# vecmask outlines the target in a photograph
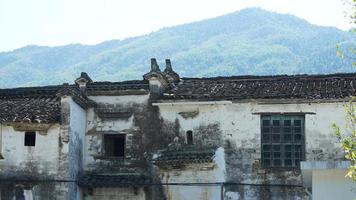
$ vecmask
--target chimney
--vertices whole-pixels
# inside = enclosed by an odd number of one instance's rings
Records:
[[[173,71],[170,59],[165,59],[166,66],[165,70],[169,71]]]
[[[87,84],[90,83],[94,82],[92,80],[87,73],[83,72],[82,71],[80,77],[78,77],[75,81],[75,82],[78,86],[81,91],[84,92],[85,92]]]
[[[171,61],[170,59],[166,59],[165,61],[166,63],[166,67],[163,73],[163,74],[170,84],[172,86],[173,86],[180,81],[180,78],[178,74],[173,70],[172,66]]]
[[[161,71],[159,67],[155,58],[151,58],[151,71],[143,75],[144,80],[148,80],[149,81],[150,93],[154,96],[156,97],[159,96],[165,91],[169,84],[168,80],[165,77]]]
[[[160,72],[160,69],[158,64],[157,63],[156,58],[151,58],[151,72]]]

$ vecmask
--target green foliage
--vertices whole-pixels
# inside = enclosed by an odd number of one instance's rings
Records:
[[[356,97],[351,97],[350,100],[349,105],[343,105],[346,112],[346,124],[345,129],[348,134],[343,134],[339,126],[335,124],[332,125],[334,132],[339,139],[341,148],[345,151],[345,158],[351,162],[346,176],[352,178],[356,183],[356,108],[354,104]],[[349,46],[346,50],[342,49],[340,45],[337,45],[337,56],[352,63],[352,67],[356,67],[356,50],[355,45]],[[350,9],[346,11],[346,15],[349,17],[351,24],[356,24],[356,0],[343,0],[343,3],[347,5]],[[354,34],[356,33],[356,29],[352,29],[350,32]]]
[[[351,72],[355,71],[346,60],[338,59],[335,53],[335,44],[339,42],[341,50],[356,45],[356,39],[352,33],[339,30],[335,28],[314,26],[294,16],[274,13],[255,8],[251,8],[223,16],[198,22],[163,29],[150,34],[120,41],[114,40],[91,46],[87,45],[72,45],[53,47],[28,46],[11,52],[0,53],[0,88],[5,87],[39,85],[70,83],[83,71],[87,72],[94,80],[103,80],[116,81],[132,79],[142,79],[142,75],[149,70],[149,59],[156,56],[161,63],[165,58],[171,58],[175,69],[182,77],[223,76],[250,74],[260,75]]]
[[[332,126],[333,129],[340,142],[340,146],[341,146],[345,153],[345,158],[351,162],[347,175],[349,177],[356,181],[356,108],[354,104],[355,97],[352,97],[348,105],[344,105],[344,108],[346,112],[346,122],[347,122],[345,127],[346,133],[342,133],[341,129],[338,125],[334,124]]]

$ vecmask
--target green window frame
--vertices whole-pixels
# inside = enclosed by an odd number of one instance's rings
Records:
[[[296,168],[300,166],[300,161],[305,159],[305,115],[261,115],[261,153],[262,165],[267,168],[273,167],[277,167]]]

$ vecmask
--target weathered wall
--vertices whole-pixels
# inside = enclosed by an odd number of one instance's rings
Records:
[[[16,131],[10,126],[1,125],[2,131],[2,154],[5,158],[0,161],[0,172],[2,177],[10,176],[23,177],[31,176],[32,175],[44,177],[52,177],[56,175],[58,171],[59,159],[58,153],[59,149],[58,143],[59,141],[59,125],[53,125],[47,132],[36,132],[36,146],[24,146],[24,142],[25,132]]]
[[[85,111],[80,107],[69,97],[64,97],[61,101],[62,108],[61,109],[61,125],[57,124],[52,125],[47,131],[36,131],[36,142],[35,146],[24,146],[24,132],[16,131],[10,126],[2,126],[2,155],[6,158],[0,161],[0,178],[7,180],[0,183],[2,199],[11,199],[15,196],[21,199],[23,195],[25,199],[76,199],[80,198],[80,193],[76,183],[77,175],[81,169],[82,165],[82,153],[86,122]]]
[[[60,180],[66,178],[59,176],[61,158],[59,154],[60,150],[59,143],[59,135],[60,127],[57,123],[56,125],[51,126],[47,132],[36,131],[36,145],[32,147],[28,146],[24,146],[24,132],[20,131],[16,131],[10,126],[1,125],[2,131],[2,154],[5,158],[0,161],[0,177],[2,180],[0,184],[1,199],[5,200],[9,200],[15,197],[29,199],[33,198],[41,200],[52,199],[66,199],[65,194],[67,193],[66,189],[66,183],[61,183]]]
[[[236,103],[223,105],[214,104],[212,105],[163,105],[159,106],[160,114],[165,122],[175,122],[179,124],[180,135],[184,135],[187,130],[192,130],[195,138],[201,138],[202,127],[217,127],[215,133],[210,131],[209,135],[204,136],[205,144],[209,144],[209,138],[214,138],[217,134],[223,140],[220,145],[226,148],[225,158],[226,162],[226,181],[228,181],[251,184],[272,184],[295,185],[302,185],[300,169],[291,170],[287,169],[264,169],[261,165],[261,146],[260,115],[257,113],[282,112],[306,112],[315,114],[306,114],[305,119],[306,151],[306,160],[331,160],[343,158],[339,151],[337,141],[330,127],[334,122],[342,126],[344,125],[344,112],[341,103],[281,104]],[[231,196],[237,196],[243,199],[296,199],[305,198],[308,196],[304,189],[299,187],[262,187],[261,186],[229,186],[225,187],[225,191],[226,197]],[[188,118],[186,113],[196,113]],[[200,181],[197,176],[196,181]]]
[[[142,133],[140,127],[135,124],[135,118],[146,114],[146,108],[148,101],[148,95],[134,96],[128,95],[126,96],[92,96],[91,99],[98,103],[98,108],[92,108],[87,110],[87,122],[86,135],[85,139],[86,143],[84,156],[85,168],[88,171],[95,171],[108,170],[112,170],[110,166],[115,160],[108,160],[104,157],[103,142],[103,134],[107,133],[118,134],[126,134],[126,140],[125,157],[127,162],[134,157],[143,156],[138,154],[141,152],[135,152],[133,145],[140,145]],[[102,111],[110,113],[125,113],[124,116],[119,116],[116,118],[102,118],[97,114]],[[116,160],[117,162],[121,163],[119,170],[124,166],[121,160]]]
[[[70,137],[69,144],[69,172],[69,176],[71,180],[77,180],[78,174],[82,171],[83,165],[83,157],[84,143],[86,127],[86,111],[71,99],[66,100],[70,104],[69,137]],[[75,182],[74,183],[70,183],[69,188],[68,194],[70,194],[69,199],[81,199],[81,193],[79,188]]]
[[[121,96],[89,96],[99,105],[95,108],[87,109],[87,124],[85,140],[84,161],[84,166],[86,173],[110,173],[114,174],[129,173],[141,173],[152,177],[156,176],[152,165],[149,161],[151,153],[161,145],[162,139],[167,141],[167,138],[160,135],[161,122],[158,116],[157,108],[152,107],[149,101],[149,95],[125,95]],[[103,146],[104,139],[103,134],[126,134],[125,155],[125,159],[105,156]],[[145,199],[160,199],[162,187],[151,187],[145,191]],[[117,116],[105,117],[105,113],[111,115]],[[93,196],[97,195],[94,190]],[[122,189],[116,188],[121,191]],[[170,142],[172,140],[168,138]]]

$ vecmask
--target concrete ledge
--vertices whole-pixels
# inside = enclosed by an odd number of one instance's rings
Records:
[[[304,161],[302,162],[301,163],[301,170],[314,170],[339,169],[347,169],[350,165],[351,164],[350,161]]]

